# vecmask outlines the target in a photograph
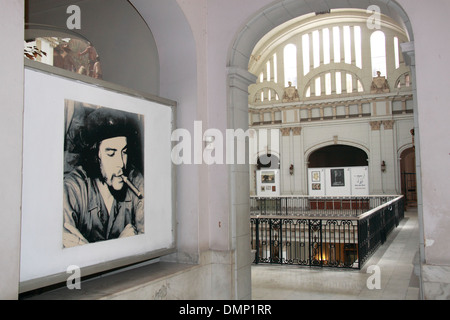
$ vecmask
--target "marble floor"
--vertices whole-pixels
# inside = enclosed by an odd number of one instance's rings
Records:
[[[416,300],[420,299],[419,282],[414,262],[418,260],[419,228],[416,208],[409,208],[405,213],[405,217],[396,229],[392,231],[387,240],[372,256],[365,264],[361,270],[337,270],[292,266],[268,265],[252,265],[252,300]],[[379,287],[368,289],[377,283],[373,280],[377,271],[380,276]]]

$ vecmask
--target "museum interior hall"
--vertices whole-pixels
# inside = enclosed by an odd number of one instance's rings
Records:
[[[0,186],[3,209],[0,213],[8,228],[0,234],[0,251],[6,259],[0,259],[0,299],[9,300],[450,300],[450,254],[446,247],[450,239],[450,198],[447,193],[450,176],[449,75],[450,44],[442,39],[450,26],[450,2],[395,0],[163,0],[7,0],[0,12],[0,32],[8,47],[2,60],[1,144],[4,173]]]

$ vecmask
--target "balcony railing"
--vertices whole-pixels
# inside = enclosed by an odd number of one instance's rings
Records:
[[[294,265],[360,269],[381,244],[385,242],[388,235],[399,223],[404,216],[403,196],[332,197],[323,197],[292,196],[272,198],[251,197],[251,248],[255,254],[253,263],[287,264]]]

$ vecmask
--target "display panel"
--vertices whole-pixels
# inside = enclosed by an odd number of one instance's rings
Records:
[[[369,195],[368,167],[343,167],[341,168],[312,168],[308,169],[308,187],[309,195],[314,196],[362,196]]]
[[[256,171],[257,177],[257,196],[280,196],[280,169],[268,169],[266,170],[260,170]]]
[[[21,259],[20,276],[21,292],[64,281],[67,277],[67,267],[79,266],[82,276],[141,261],[173,252],[175,247],[174,170],[171,158],[171,134],[174,128],[174,111],[175,103],[168,100],[161,103],[136,94],[111,88],[104,82],[100,85],[65,77],[26,66],[25,75],[24,141]]]

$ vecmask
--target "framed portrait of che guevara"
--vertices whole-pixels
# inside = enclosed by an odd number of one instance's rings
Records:
[[[27,61],[25,68],[22,215],[20,280],[20,293],[67,281],[67,268],[79,267],[83,276],[91,275],[152,259],[176,251],[174,190],[175,172],[171,156],[172,143],[171,136],[174,129],[175,102],[117,86],[102,80],[95,80]]]

